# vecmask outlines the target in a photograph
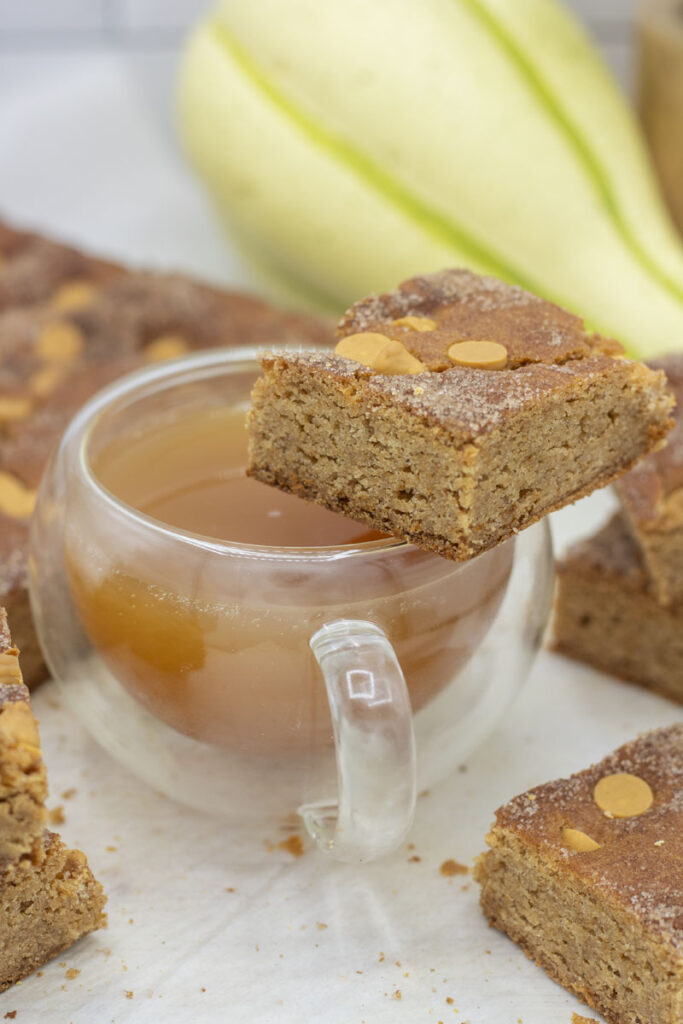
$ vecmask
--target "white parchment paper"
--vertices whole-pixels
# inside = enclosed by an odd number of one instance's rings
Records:
[[[109,925],[0,998],[0,1019],[15,1009],[17,1024],[130,1024],[134,1022],[264,1024],[323,1021],[327,1024],[462,1024],[570,1024],[572,1011],[594,1016],[537,969],[510,941],[488,928],[477,906],[477,888],[469,875],[443,876],[439,867],[449,858],[469,866],[482,847],[495,808],[514,794],[540,782],[580,769],[643,730],[671,723],[683,717],[676,705],[549,654],[542,655],[521,698],[496,733],[456,775],[420,800],[410,843],[388,860],[361,868],[330,864],[307,845],[299,858],[278,847],[283,835],[233,832],[219,821],[197,815],[154,793],[107,756],[62,707],[51,683],[35,695],[51,789],[50,807],[63,806],[65,841],[83,848],[109,896]],[[177,267],[242,287],[249,279],[213,223],[207,202],[173,146],[169,108],[173,69],[167,60],[103,56],[8,59],[0,63],[0,213],[135,263]],[[554,518],[560,543],[589,529],[609,511],[610,497],[600,494]]]

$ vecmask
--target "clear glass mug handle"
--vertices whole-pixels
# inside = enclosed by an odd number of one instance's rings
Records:
[[[385,634],[377,625],[365,620],[338,620],[320,628],[310,640],[310,646],[323,672],[331,713],[336,751],[338,786],[338,802],[303,805],[298,809],[307,829],[323,852],[337,860],[355,862],[372,860],[394,851],[405,837],[413,821],[416,796],[416,756],[411,705],[404,677],[392,646]]]

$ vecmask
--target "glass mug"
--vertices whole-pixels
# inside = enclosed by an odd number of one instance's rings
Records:
[[[403,841],[411,825],[417,793],[449,775],[499,721],[528,674],[548,617],[553,572],[549,530],[545,521],[468,562],[454,563],[389,537],[318,547],[286,547],[221,540],[167,524],[124,501],[126,458],[135,453],[136,471],[152,489],[169,485],[170,461],[158,455],[160,438],[174,458],[187,449],[186,465],[199,477],[228,444],[217,429],[200,437],[188,426],[227,410],[245,411],[258,369],[255,350],[234,349],[195,355],[131,374],[97,394],[72,421],[47,469],[38,496],[31,537],[31,598],[41,644],[63,697],[94,737],[126,766],[159,790],[196,808],[225,815],[236,825],[290,825],[297,813],[321,850],[340,860],[367,861],[391,852]],[[122,487],[104,483],[98,466],[113,450],[123,457]]]

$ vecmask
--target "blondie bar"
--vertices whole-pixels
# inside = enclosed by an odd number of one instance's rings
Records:
[[[336,355],[312,353],[268,353],[262,359],[263,374],[254,388],[250,425],[250,475],[452,559],[467,559],[493,546],[542,517],[616,478],[661,442],[672,425],[665,375],[623,358],[619,344],[586,332],[581,319],[516,287],[459,269],[408,280],[392,293],[358,302],[341,322]]]
[[[683,724],[643,735],[583,772],[536,788],[513,799],[496,812],[496,821],[486,840],[490,848],[478,861],[474,875],[481,884],[481,904],[489,922],[519,944],[550,976],[601,1013],[612,1024],[681,1024],[683,1013]]]
[[[630,473],[618,481],[617,488],[626,521],[641,550],[645,566],[650,578],[652,589],[661,603],[668,604],[683,599],[683,412],[680,413],[665,446],[641,461]],[[683,354],[676,353],[648,363],[651,367],[665,372],[676,401],[676,409],[680,410],[683,399]]]
[[[622,516],[617,514],[598,534],[572,547],[558,564],[553,635],[553,645],[558,652],[585,662],[603,671],[657,692],[683,704],[683,601],[663,606],[654,593],[638,547]]]
[[[45,829],[46,778],[37,726],[32,712],[29,693],[22,681],[17,650],[12,643],[4,609],[0,609],[0,992],[70,946],[80,937],[104,925],[106,919],[102,909],[106,901],[101,886],[94,878],[83,853],[66,848],[59,837]]]

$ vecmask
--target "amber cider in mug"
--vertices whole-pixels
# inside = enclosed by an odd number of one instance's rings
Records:
[[[495,616],[506,587],[512,561],[512,545],[503,546],[468,566],[458,566],[404,545],[397,564],[387,554],[398,543],[354,521],[246,477],[246,408],[244,402],[184,408],[149,423],[132,438],[125,430],[99,444],[92,438],[91,472],[102,487],[130,508],[181,533],[260,550],[320,550],[332,559],[335,551],[357,550],[360,556],[331,566],[335,579],[310,571],[307,562],[274,571],[250,581],[241,565],[226,564],[224,582],[208,568],[206,574],[161,549],[112,544],[107,554],[77,541],[68,553],[69,574],[75,604],[87,634],[115,677],[154,714],[184,735],[247,752],[272,754],[332,742],[331,725],[322,681],[307,644],[311,634],[324,618],[369,618],[385,629],[402,666],[414,711],[440,691],[472,655]]]

